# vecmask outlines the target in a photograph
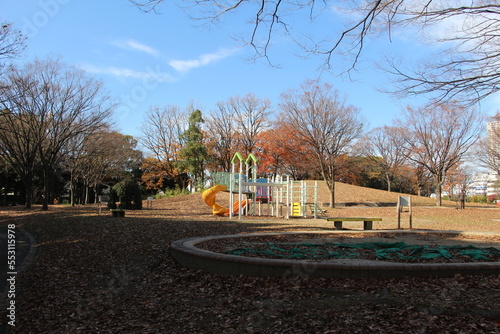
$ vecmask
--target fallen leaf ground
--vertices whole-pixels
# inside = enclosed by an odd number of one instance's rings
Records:
[[[13,224],[28,231],[36,238],[38,253],[35,261],[17,278],[16,313],[16,328],[6,327],[10,333],[500,333],[500,275],[439,278],[359,279],[330,279],[226,277],[188,269],[177,264],[169,254],[168,248],[172,241],[197,236],[260,232],[330,229],[332,224],[320,219],[296,219],[282,220],[260,217],[229,221],[226,217],[213,217],[199,194],[154,201],[153,210],[127,211],[125,218],[112,218],[108,213],[99,216],[95,206],[75,207],[53,206],[50,211],[11,209],[0,211],[0,225]],[[500,232],[500,209],[491,207],[457,210],[450,206],[445,208],[417,207],[413,209],[414,227],[419,229]],[[327,210],[330,216],[381,216],[384,221],[374,223],[374,229],[397,227],[395,208],[343,208]],[[6,309],[1,309],[0,316],[6,322]],[[359,224],[353,223],[346,228],[360,228]]]

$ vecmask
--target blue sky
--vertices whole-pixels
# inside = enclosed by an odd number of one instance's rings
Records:
[[[250,32],[251,26],[242,23],[245,12],[228,18],[216,26],[203,26],[189,19],[183,11],[165,1],[158,14],[142,12],[125,0],[51,0],[23,1],[5,0],[0,3],[0,19],[14,24],[28,36],[27,50],[17,62],[22,63],[36,58],[58,57],[66,64],[79,66],[104,83],[111,96],[120,103],[114,118],[118,130],[125,134],[140,136],[139,126],[143,123],[145,112],[153,105],[176,105],[184,109],[191,102],[204,113],[210,113],[219,101],[224,101],[231,97],[252,93],[261,98],[269,98],[276,108],[280,94],[291,88],[298,88],[307,79],[321,77],[322,81],[331,83],[337,90],[346,95],[348,103],[358,107],[371,128],[390,124],[404,106],[413,101],[401,101],[376,90],[388,86],[388,77],[373,65],[383,53],[399,53],[405,60],[425,55],[433,48],[422,44],[410,34],[395,35],[391,42],[384,36],[374,39],[367,45],[357,71],[353,72],[350,79],[318,71],[323,59],[297,57],[297,46],[286,36],[276,35],[270,50],[271,61],[281,67],[271,67],[265,59],[248,62],[254,51],[249,47],[244,47],[231,36]],[[288,18],[297,30],[317,35],[318,31],[332,31],[339,14],[332,10],[322,15],[315,25],[292,16]],[[483,110],[490,115],[496,113],[495,98],[483,104]],[[348,63],[336,57],[332,65],[345,67]]]

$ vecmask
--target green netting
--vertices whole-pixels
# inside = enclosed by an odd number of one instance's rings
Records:
[[[486,248],[479,248],[471,245],[463,246],[441,246],[419,245],[409,245],[404,242],[385,243],[381,242],[357,243],[326,243],[322,244],[308,243],[280,243],[278,246],[270,242],[263,246],[252,248],[242,248],[236,249],[226,252],[227,254],[244,256],[253,254],[255,255],[279,258],[302,259],[331,259],[354,258],[359,257],[361,251],[371,251],[377,259],[386,260],[413,260],[442,258],[447,260],[451,260],[455,257],[464,257],[474,261],[497,261],[500,256],[500,249],[492,247]]]

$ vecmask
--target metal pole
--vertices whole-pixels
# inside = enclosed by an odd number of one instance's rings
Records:
[[[398,197],[397,208],[397,213],[398,225],[398,229],[401,229],[401,196]]]
[[[238,193],[239,208],[238,213],[238,219],[240,219],[241,221],[242,213],[242,189],[242,178],[243,166],[243,162],[240,160],[239,176]],[[232,207],[231,210],[233,209]]]
[[[290,183],[289,176],[287,176],[286,179],[286,218],[289,219],[290,211]]]
[[[305,202],[306,204],[306,199],[307,189],[306,184],[304,180],[302,180],[301,183],[301,199],[302,215],[304,219],[306,216],[306,207]]]
[[[412,229],[412,205],[411,196],[409,196],[409,221],[410,229]]]
[[[315,181],[314,186],[314,218],[317,219],[318,217],[318,208],[319,210],[318,201],[318,183],[319,182]]]
[[[234,179],[234,164],[232,167],[232,172],[230,173],[229,182],[229,192],[230,196],[229,219],[232,219],[233,215],[232,208],[234,204],[233,196],[234,186],[233,187]]]

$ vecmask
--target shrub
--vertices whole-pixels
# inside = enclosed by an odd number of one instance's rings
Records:
[[[174,188],[176,189],[168,189],[161,193],[156,194],[154,197],[156,199],[167,198],[174,197],[180,195],[186,195],[191,193],[189,191],[185,189],[181,189],[178,187]]]
[[[109,209],[115,209],[118,207],[120,209],[142,209],[142,192],[139,186],[133,181],[122,181],[114,185],[110,193],[110,201],[108,205]],[[117,206],[116,201],[121,203]]]
[[[487,197],[484,195],[475,195],[470,197],[470,201],[476,203],[486,203],[487,201]]]
[[[110,191],[108,205],[107,205],[109,209],[117,209],[117,205],[116,202],[120,200],[119,199],[117,195],[115,190],[112,188]]]
[[[496,194],[492,194],[488,196],[488,202],[491,203],[495,203],[497,199],[497,195]]]

